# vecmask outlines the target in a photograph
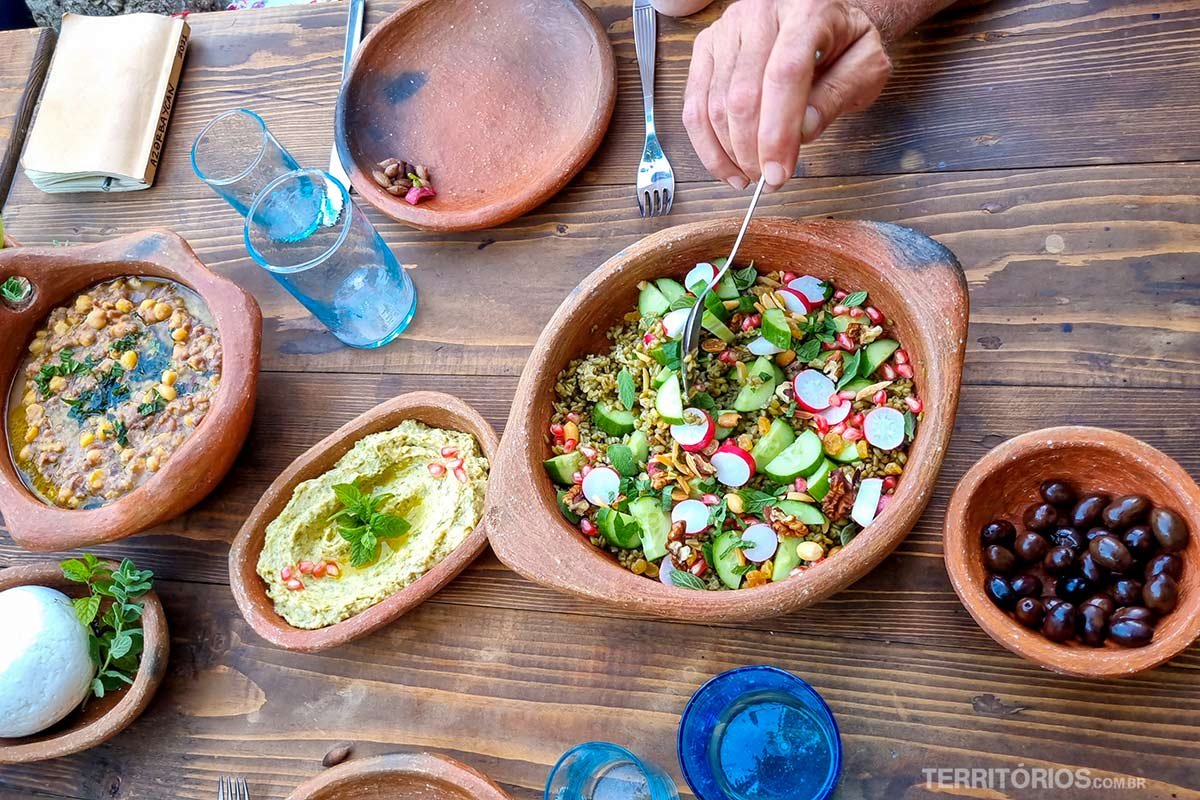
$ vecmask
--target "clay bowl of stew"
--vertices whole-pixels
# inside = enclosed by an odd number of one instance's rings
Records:
[[[220,382],[203,417],[158,471],[124,494],[97,507],[74,509],[52,505],[35,494],[24,482],[15,462],[18,443],[10,443],[7,407],[0,445],[5,454],[0,460],[0,508],[8,531],[19,546],[32,551],[59,551],[118,540],[181,515],[207,495],[229,470],[247,435],[253,413],[260,352],[261,312],[253,297],[231,281],[208,270],[182,238],[168,230],[150,230],[95,244],[64,247],[17,247],[0,250],[0,283],[13,275],[28,279],[33,294],[19,306],[0,305],[0,340],[21,345],[0,349],[0,382],[7,400],[35,332],[44,327],[48,313],[85,290],[112,279],[132,276],[175,282],[197,294],[211,316],[221,343]]]
[[[916,231],[885,223],[764,219],[752,222],[738,255],[739,266],[753,261],[762,270],[800,270],[841,285],[869,291],[872,303],[883,312],[914,363],[916,388],[925,403],[925,415],[910,449],[904,474],[888,507],[841,552],[793,578],[759,587],[729,591],[694,591],[636,575],[620,566],[610,555],[592,546],[558,511],[555,488],[541,463],[552,453],[546,433],[558,374],[574,357],[608,350],[606,332],[637,304],[638,282],[664,276],[681,279],[695,264],[728,252],[740,225],[740,218],[682,225],[652,235],[614,256],[572,291],[545,328],[522,374],[492,477],[487,518],[493,548],[503,562],[532,581],[632,611],[685,620],[726,622],[759,619],[791,612],[820,601],[857,580],[882,561],[908,533],[927,504],[950,437],[957,408],[968,313],[967,291],[961,267],[949,250]]]
[[[288,800],[427,800],[432,797],[441,800],[509,800],[509,795],[483,774],[449,757],[430,753],[394,754],[347,762],[325,771],[303,784],[288,796]]]
[[[961,479],[950,498],[944,525],[944,558],[949,577],[962,603],[979,625],[1003,647],[1053,672],[1088,678],[1121,678],[1143,672],[1165,663],[1188,647],[1200,633],[1200,488],[1176,461],[1147,444],[1120,432],[1085,426],[1063,426],[1033,431],[1003,442],[978,461]],[[1146,495],[1154,507],[1167,507],[1184,517],[1190,534],[1186,548],[1179,553],[1184,561],[1177,607],[1158,621],[1150,645],[1129,648],[1108,641],[1101,647],[1088,646],[1074,639],[1059,644],[1044,637],[1040,631],[1026,628],[992,602],[983,589],[986,576],[980,530],[993,519],[1006,518],[1022,531],[1022,515],[1027,507],[1040,500],[1039,485],[1050,478],[1068,481],[1081,496],[1101,492],[1116,497],[1132,494]]]
[[[392,429],[409,418],[431,427],[471,433],[491,464],[498,445],[497,436],[489,423],[464,401],[446,394],[422,391],[404,394],[383,403],[353,419],[302,454],[268,487],[233,541],[229,557],[231,587],[239,609],[250,626],[262,637],[278,647],[303,652],[319,652],[360,638],[388,624],[426,600],[469,565],[487,545],[487,528],[483,519],[457,548],[415,581],[372,606],[344,620],[325,627],[310,630],[292,626],[276,612],[266,585],[255,569],[266,540],[266,528],[285,508],[298,484],[329,471],[363,436]]]
[[[376,26],[362,43],[337,102],[334,136],[342,163],[360,197],[391,218],[427,231],[474,231],[504,223],[541,204],[567,184],[597,150],[611,119],[616,97],[615,63],[607,33],[590,8],[579,0],[418,0],[407,4]],[[372,176],[379,163],[392,158],[427,167],[437,196],[414,205],[382,188]]]
[[[57,758],[90,749],[108,740],[129,726],[147,707],[165,675],[168,660],[169,634],[163,607],[152,589],[142,596],[143,612],[144,647],[141,663],[132,685],[122,690],[108,693],[102,698],[90,697],[83,708],[75,711],[51,728],[33,735],[15,738],[0,738],[0,763],[17,764]],[[36,585],[56,589],[71,597],[85,596],[87,591],[83,585],[67,580],[56,562],[39,562],[0,570],[0,591],[19,586]]]

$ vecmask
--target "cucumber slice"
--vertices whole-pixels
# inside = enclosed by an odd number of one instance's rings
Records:
[[[879,339],[867,345],[864,350],[859,373],[861,377],[868,378],[899,348],[899,344],[896,340],[888,339]]]
[[[607,458],[612,467],[621,475],[627,477],[634,477],[641,471],[630,447],[624,444],[613,444],[608,447]]]
[[[808,494],[818,501],[822,501],[829,492],[829,477],[835,465],[827,458],[823,458],[816,470],[806,477]]]
[[[674,374],[673,370],[667,367],[661,367],[652,379],[652,387],[656,389],[660,388],[665,383],[669,376]]]
[[[578,524],[581,520],[581,516],[570,510],[565,503],[565,499],[567,492],[566,488],[557,490],[557,503],[560,511],[565,518],[572,524]]]
[[[715,336],[728,344],[733,342],[735,338],[735,334],[719,319],[711,312],[705,311],[702,316],[702,327],[707,330]]]
[[[843,332],[847,330],[850,325],[856,321],[855,319],[847,315],[843,315],[839,316],[833,317],[835,328],[838,332]]]
[[[688,293],[681,283],[671,278],[660,278],[654,282],[656,287],[671,304]]]
[[[759,357],[751,366],[748,372],[749,377],[747,381],[742,387],[733,404],[735,410],[741,412],[749,412],[763,409],[769,404],[777,386],[773,364],[767,357]]]
[[[788,446],[765,466],[764,472],[774,481],[781,484],[790,483],[798,477],[809,473],[818,466],[823,456],[821,438],[811,430],[805,430]]]
[[[782,367],[781,367],[773,361],[771,363],[773,372],[777,386],[785,381],[785,373]]]
[[[682,392],[678,378],[673,372],[658,390],[656,395],[655,406],[661,418],[668,424],[686,424],[683,412]]]
[[[849,463],[861,460],[861,456],[859,453],[856,442],[846,442],[842,450],[838,453],[830,455],[833,460],[843,463]]]
[[[780,500],[775,505],[779,511],[795,518],[806,525],[816,527],[822,526],[828,521],[824,514],[816,506],[806,503],[790,500]]]
[[[593,407],[593,422],[599,429],[612,436],[623,436],[633,431],[635,427],[635,416],[629,411],[614,408],[606,403],[600,402]]]
[[[671,303],[655,285],[649,284],[640,291],[638,301],[638,311],[644,317],[660,317],[669,311]]]
[[[544,466],[551,479],[557,483],[568,487],[573,485],[572,476],[582,468],[584,461],[582,453],[575,451],[552,457],[544,461]]]
[[[597,526],[604,539],[614,546],[623,549],[635,548],[640,544],[641,536],[640,526],[631,515],[622,513],[610,508],[601,508],[596,517]]]
[[[784,312],[777,308],[770,308],[763,312],[762,319],[761,333],[766,340],[782,350],[789,350],[792,345],[792,336]]]
[[[659,498],[651,496],[645,496],[633,500],[629,506],[629,513],[637,522],[640,529],[640,538],[645,558],[652,561],[662,558],[667,552],[666,546],[672,520],[663,510]]]
[[[872,384],[872,382],[864,378],[854,378],[842,387],[842,390],[854,392],[856,393],[861,390]]]
[[[715,291],[710,291],[705,295],[704,300],[705,309],[723,322],[729,319],[731,312],[725,308],[723,300],[717,295]]]
[[[740,294],[733,279],[732,273],[727,273],[713,290],[722,300],[734,300],[739,298]],[[719,265],[713,264],[720,269]]]
[[[636,465],[643,466],[647,464],[649,456],[649,446],[647,438],[641,431],[635,430],[629,437],[627,441],[627,446]]]
[[[795,547],[803,540],[797,537],[781,537],[774,559],[772,581],[777,582],[787,579],[794,568],[799,565],[800,560]]]
[[[715,561],[714,568],[721,581],[730,589],[739,589],[743,577],[736,572],[741,565],[737,549],[731,546],[740,539],[740,532],[734,531],[724,531],[713,540],[713,556]]]
[[[754,446],[751,453],[756,465],[765,465],[769,463],[795,441],[796,436],[793,428],[786,420],[776,419],[771,422],[768,432],[762,436]]]

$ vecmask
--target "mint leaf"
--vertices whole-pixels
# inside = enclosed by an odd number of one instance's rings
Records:
[[[622,368],[618,374],[617,379],[618,392],[620,401],[626,410],[633,411],[635,406],[637,395],[637,390],[636,383],[631,373],[626,368]]]
[[[814,360],[821,353],[821,342],[815,339],[808,339],[801,344],[796,350],[797,359],[804,363]]]
[[[678,587],[695,590],[706,590],[707,588],[703,581],[689,572],[677,569],[670,573],[670,578],[673,584]]]
[[[912,440],[915,435],[915,430],[917,422],[916,417],[911,410],[905,412],[904,416],[905,436],[908,440]]]
[[[753,515],[761,515],[766,507],[776,502],[777,498],[773,495],[769,494],[754,489],[746,488],[739,490],[738,495],[743,501],[745,509],[745,513]]]
[[[92,577],[93,573],[92,567],[77,559],[70,559],[59,563],[64,577],[74,582],[85,583]]]
[[[734,282],[734,286],[740,291],[744,291],[753,286],[756,282],[758,277],[758,272],[752,264],[744,268],[732,271],[732,277]]]
[[[76,616],[84,626],[90,626],[94,620],[98,612],[101,600],[100,596],[92,594],[85,597],[73,598],[72,603]]]
[[[848,356],[843,358],[842,370],[842,374],[836,385],[836,389],[840,390],[846,385],[857,377],[859,370],[862,354],[862,349],[860,348]]]
[[[862,305],[868,299],[868,293],[865,291],[857,291],[847,296],[842,302],[840,303],[848,308],[856,307]]]

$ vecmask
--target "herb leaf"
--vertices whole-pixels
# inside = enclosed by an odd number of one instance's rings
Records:
[[[60,376],[65,377],[77,374],[89,372],[93,369],[96,363],[91,356],[81,362],[74,359],[74,352],[69,348],[65,348],[59,352],[59,364],[47,364],[42,366],[37,376],[32,381],[44,397],[50,394],[49,383],[52,378]]]
[[[836,385],[838,391],[858,376],[862,354],[861,348],[854,351],[848,358],[844,358],[842,366],[843,371],[841,376]]]
[[[706,590],[707,588],[703,581],[691,573],[684,570],[676,569],[670,573],[670,579],[675,586],[694,590]]]
[[[337,523],[339,535],[351,545],[351,566],[360,567],[378,558],[379,540],[399,537],[410,529],[410,523],[402,517],[378,511],[380,507],[394,496],[389,493],[375,492],[366,496],[356,483],[335,484],[332,488],[336,497],[343,507],[328,519]]]
[[[752,515],[761,515],[765,508],[777,502],[777,498],[773,495],[750,488],[740,489],[738,493],[745,506],[745,513]]]
[[[810,362],[820,354],[821,349],[819,340],[815,339],[806,339],[796,350],[797,359],[804,363]]]
[[[90,417],[104,414],[121,400],[130,394],[130,388],[128,384],[121,381],[125,371],[119,366],[114,364],[108,371],[99,376],[94,386],[79,393],[77,397],[68,403],[72,407],[67,415],[79,421],[83,421]]]
[[[753,286],[756,282],[758,277],[758,273],[752,262],[751,264],[744,268],[732,271],[732,277],[734,282],[734,286],[740,291],[744,291]]]
[[[904,413],[905,437],[911,441],[915,436],[915,430],[917,422],[916,417],[910,409]]]
[[[17,276],[10,276],[0,286],[0,297],[11,303],[19,303],[26,299],[29,293],[30,289],[28,282]]]
[[[723,559],[736,550],[741,550],[753,547],[755,543],[747,539],[743,538],[730,543],[720,555]]]
[[[618,374],[617,379],[617,384],[620,402],[626,410],[633,412],[637,396],[637,389],[635,381],[628,369],[622,368]]]
[[[868,299],[868,293],[865,291],[856,291],[847,296],[842,302],[840,303],[848,308],[856,307],[861,305]]]

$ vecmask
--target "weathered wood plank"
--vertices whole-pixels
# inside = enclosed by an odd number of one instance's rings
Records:
[[[55,35],[51,29],[26,29],[0,32],[0,125],[0,198],[6,197],[16,170],[27,130],[53,50]]]

